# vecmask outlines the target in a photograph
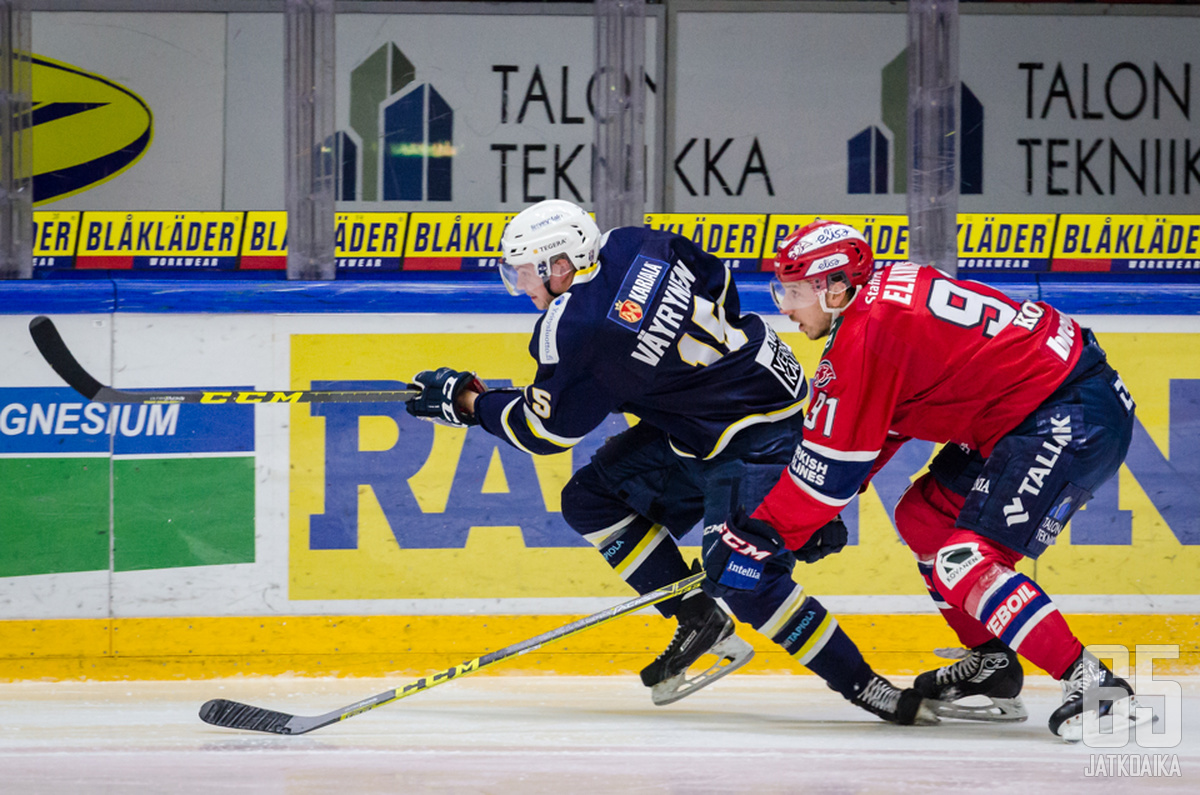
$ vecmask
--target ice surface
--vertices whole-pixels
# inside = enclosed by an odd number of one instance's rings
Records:
[[[406,683],[402,680],[255,678],[190,682],[0,684],[0,793],[258,793],[268,795],[391,793],[857,793],[1005,791],[1011,793],[1105,791],[1200,791],[1200,680],[1179,678],[1184,690],[1182,740],[1178,747],[1101,749],[1066,745],[1049,734],[1045,721],[1060,699],[1058,685],[1045,677],[1029,677],[1024,695],[1031,720],[1009,725],[949,722],[933,727],[890,726],[848,704],[812,676],[734,675],[672,706],[656,707],[635,677],[479,676],[435,688],[303,736],[290,737],[241,732],[205,725],[196,712],[208,698],[228,698],[296,714],[315,715]],[[1096,778],[1084,775],[1093,754],[1176,755],[1180,777]]]

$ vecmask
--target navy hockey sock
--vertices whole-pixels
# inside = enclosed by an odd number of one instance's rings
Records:
[[[871,676],[871,670],[854,643],[840,627],[835,617],[827,611],[819,601],[810,596],[802,602],[772,639],[802,664],[824,679],[829,687],[849,699],[865,687]]]
[[[667,529],[635,514],[622,530],[606,537],[597,538],[601,533],[584,536],[595,544],[608,564],[632,587],[640,594],[644,594],[687,577],[690,572],[674,538]],[[676,597],[654,606],[666,618],[674,616],[683,597]]]

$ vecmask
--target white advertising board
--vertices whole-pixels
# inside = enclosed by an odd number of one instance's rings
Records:
[[[493,211],[518,209],[543,198],[560,198],[591,206],[593,23],[592,15],[406,14],[342,14],[336,20],[338,152],[344,166],[338,204],[339,210],[432,210]],[[282,145],[274,130],[282,130],[283,21],[279,15],[234,14],[230,15],[227,126],[229,154],[225,191],[226,209],[258,209],[283,206]],[[647,111],[645,122],[649,174],[658,168],[658,99],[661,89],[657,63],[657,19],[646,18]],[[659,202],[653,179],[648,180],[648,207]]]
[[[0,354],[0,466],[6,487],[0,494],[0,610],[7,619],[197,616],[521,614],[590,613],[628,597],[628,591],[599,555],[562,521],[560,491],[573,472],[626,419],[615,414],[570,452],[544,458],[527,455],[477,427],[464,431],[417,421],[399,404],[117,406],[89,403],[63,385],[27,341],[29,316],[0,315],[0,332],[15,342]],[[535,314],[120,314],[55,316],[64,339],[94,376],[119,388],[188,387],[254,389],[393,388],[424,368],[447,364],[473,370],[494,386],[527,383],[534,369],[527,350]],[[1200,390],[1199,324],[1194,317],[1081,317],[1096,330],[1138,402],[1138,431],[1123,473],[1099,491],[1032,571],[1066,612],[1194,612],[1199,535],[1191,501],[1195,447],[1176,443],[1195,427],[1194,395]],[[890,507],[928,460],[933,444],[913,441],[843,514],[854,535],[845,552],[796,574],[838,612],[928,612],[932,609],[908,549],[895,537]],[[814,372],[823,342],[807,340],[781,315],[771,321],[793,347],[808,372]],[[699,545],[699,529],[683,540],[694,551]]]
[[[1194,74],[1200,17],[997,15],[965,13],[960,17],[960,70],[963,87],[961,138],[961,212],[1037,212],[1140,213],[1195,212],[1200,205],[1200,76]],[[675,210],[722,212],[783,211],[817,201],[847,213],[905,212],[903,154],[906,150],[906,17],[902,6],[894,13],[713,12],[679,11],[675,30],[673,162],[667,161],[667,179]]]
[[[51,59],[78,79],[65,85],[43,79],[50,74],[35,67],[33,84],[34,114],[34,173],[71,181],[73,189],[61,198],[38,205],[41,210],[212,210],[222,208],[222,163],[225,157],[224,120],[226,18],[225,14],[37,12],[32,15],[32,44],[35,58]],[[114,148],[131,144],[119,134],[139,107],[113,104],[111,95],[95,93],[98,86],[113,87],[138,98],[152,117],[150,138],[133,163],[119,170],[110,163]],[[83,125],[73,133],[70,124]],[[42,195],[35,189],[35,202]]]

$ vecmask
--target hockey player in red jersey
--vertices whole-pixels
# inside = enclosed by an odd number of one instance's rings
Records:
[[[802,432],[806,378],[790,349],[759,316],[743,312],[729,267],[681,235],[640,227],[621,227],[602,234],[586,211],[567,201],[546,200],[521,211],[504,230],[500,274],[512,293],[527,295],[541,312],[528,349],[538,365],[532,384],[486,389],[472,373],[443,368],[415,375],[423,391],[407,405],[413,416],[462,427],[475,425],[525,452],[543,456],[568,450],[615,412],[632,413],[641,421],[613,436],[572,477],[561,493],[563,517],[633,589],[645,594],[690,574],[676,540],[698,523],[719,527],[734,504],[762,498],[780,477]],[[822,678],[850,702],[892,723],[909,724],[936,721],[914,689],[899,690],[873,671],[834,616],[792,579],[796,559],[813,562],[846,544],[846,528],[840,521],[829,521],[802,550],[754,554],[739,576],[753,578],[758,589],[718,592],[730,611]],[[684,697],[749,660],[753,648],[735,635],[733,622],[709,594],[696,591],[657,606],[664,615],[678,619],[676,634],[665,652],[641,671],[654,703],[667,704]],[[704,655],[717,660],[698,674],[688,670]]]
[[[1018,302],[983,284],[949,278],[934,268],[905,262],[875,269],[870,245],[856,229],[837,222],[817,221],[787,236],[777,254],[772,291],[778,305],[810,339],[828,338],[815,374],[801,443],[777,485],[749,517],[739,511],[705,537],[705,567],[714,588],[733,580],[729,568],[741,564],[740,547],[796,549],[861,490],[907,439],[947,443],[897,505],[894,519],[943,615],[969,652],[954,665],[919,675],[914,686],[924,697],[937,700],[941,716],[983,720],[1022,720],[1027,716],[1018,696],[1024,679],[1015,651],[1063,681],[1064,702],[1048,720],[1051,731],[1068,740],[1081,739],[1084,696],[1108,687],[1106,699],[1118,693],[1116,713],[1133,716],[1131,687],[1085,650],[1043,588],[1013,567],[1023,556],[1038,558],[1097,487],[1116,473],[1132,439],[1134,401],[1091,332],[1046,303]],[[953,703],[972,694],[987,696],[992,703],[982,708]]]

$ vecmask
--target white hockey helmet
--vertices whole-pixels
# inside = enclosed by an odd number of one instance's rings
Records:
[[[533,265],[549,292],[550,267],[552,262],[566,258],[575,271],[589,267],[598,260],[601,232],[589,214],[579,206],[565,200],[545,200],[527,208],[518,214],[509,222],[501,238],[502,256],[499,268],[502,279],[509,292],[517,296],[517,268],[523,265]]]

